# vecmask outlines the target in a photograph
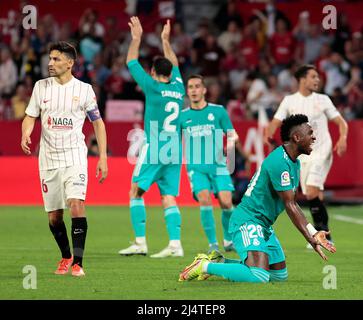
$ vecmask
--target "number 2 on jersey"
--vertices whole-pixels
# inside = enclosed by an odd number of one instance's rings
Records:
[[[170,123],[178,117],[179,113],[179,104],[175,102],[168,102],[165,107],[165,111],[168,112],[173,112],[165,118],[163,125],[163,129],[166,131],[171,132],[175,132],[176,130],[176,125],[171,125]]]

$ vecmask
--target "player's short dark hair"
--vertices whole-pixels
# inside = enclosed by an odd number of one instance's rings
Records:
[[[51,53],[51,51],[56,50],[66,55],[67,57],[76,61],[77,57],[77,52],[74,46],[71,44],[67,42],[63,41],[59,41],[57,42],[51,43],[49,47],[49,53]]]
[[[309,64],[305,64],[301,66],[300,66],[296,71],[294,75],[297,81],[299,82],[301,78],[307,77],[306,76],[309,71],[309,70],[313,70],[317,71],[316,67],[313,65]]]
[[[162,76],[168,77],[171,75],[173,66],[171,62],[167,58],[159,56],[153,60],[153,64],[152,66],[154,69],[157,75]]]
[[[199,74],[193,74],[189,76],[187,80],[187,85],[189,81],[189,80],[193,79],[197,79],[201,80],[201,82],[205,88],[206,86],[205,81],[203,76]]]
[[[302,124],[308,122],[308,118],[306,115],[300,114],[295,114],[285,118],[282,122],[282,123],[280,131],[281,141],[286,142],[290,140],[290,136],[293,128]]]

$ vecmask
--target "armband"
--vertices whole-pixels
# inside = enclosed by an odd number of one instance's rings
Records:
[[[86,112],[87,114],[88,119],[92,122],[101,118],[101,116],[98,108],[96,107],[95,109],[91,110],[90,110]]]

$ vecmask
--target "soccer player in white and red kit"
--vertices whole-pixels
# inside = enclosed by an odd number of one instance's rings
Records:
[[[99,182],[102,183],[107,176],[106,133],[105,127],[99,112],[95,95],[91,85],[74,78],[71,71],[77,56],[76,49],[70,44],[66,42],[59,42],[51,44],[49,51],[49,62],[48,66],[50,77],[36,82],[26,112],[22,125],[22,133],[21,146],[25,154],[30,155],[31,134],[36,120],[40,116],[41,126],[41,136],[39,154],[39,172],[44,205],[49,218],[49,226],[60,249],[62,256],[55,274],[66,274],[71,267],[73,276],[85,276],[82,261],[87,231],[87,224],[84,201],[86,197],[86,193],[88,177],[87,170],[87,150],[82,129],[86,116],[92,122],[98,144],[100,157],[97,166],[96,177],[100,176]],[[67,207],[71,210],[72,224],[71,230],[73,249],[73,256],[71,252],[66,229],[63,219],[63,212]]]
[[[323,202],[323,196],[324,184],[332,164],[333,154],[334,149],[340,157],[346,152],[347,146],[348,125],[327,95],[316,93],[319,87],[319,76],[316,68],[312,65],[302,65],[295,74],[299,87],[297,92],[284,98],[274,116],[269,126],[266,131],[265,142],[270,142],[276,130],[280,127],[283,120],[293,114],[303,114],[307,116],[313,129],[316,140],[313,146],[313,150],[310,155],[301,155],[299,158],[301,162],[301,173],[300,178],[302,191],[308,200],[315,228],[318,230],[328,231],[328,216],[326,208]],[[333,149],[332,140],[329,132],[328,121],[331,121],[338,125],[340,135],[336,144]],[[328,234],[327,239],[331,238]]]

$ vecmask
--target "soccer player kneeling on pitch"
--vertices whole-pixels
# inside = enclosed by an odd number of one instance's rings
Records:
[[[82,131],[86,115],[93,125],[98,144],[100,156],[97,166],[96,178],[101,173],[99,182],[102,183],[107,176],[106,130],[98,109],[96,97],[91,85],[74,78],[71,71],[77,56],[76,49],[68,43],[60,42],[50,45],[48,66],[50,77],[36,82],[22,125],[22,133],[21,146],[25,154],[30,155],[31,134],[37,118],[40,117],[41,123],[41,135],[39,157],[40,180],[45,209],[48,214],[49,226],[61,252],[62,256],[55,273],[59,275],[67,274],[71,267],[73,276],[85,276],[82,263],[87,231],[87,223],[84,202],[86,195],[88,177],[87,170],[87,149]],[[63,220],[63,210],[68,207],[72,218],[72,230],[73,256],[71,252],[66,227]]]
[[[301,209],[296,201],[295,196],[299,181],[300,162],[297,158],[302,154],[310,154],[312,150],[311,146],[315,139],[312,128],[308,122],[306,115],[296,114],[283,120],[281,128],[281,138],[284,144],[269,154],[251,180],[248,188],[239,205],[232,213],[229,230],[233,235],[233,243],[241,260],[226,259],[221,255],[215,252],[211,255],[199,254],[190,265],[185,268],[180,275],[179,280],[205,279],[209,275],[220,276],[232,281],[265,283],[271,281],[282,281],[287,279],[287,270],[283,250],[272,228],[273,224],[284,208],[295,226],[323,259],[328,260],[321,247],[333,253],[337,250],[325,237],[329,232],[316,230],[306,219]]]

